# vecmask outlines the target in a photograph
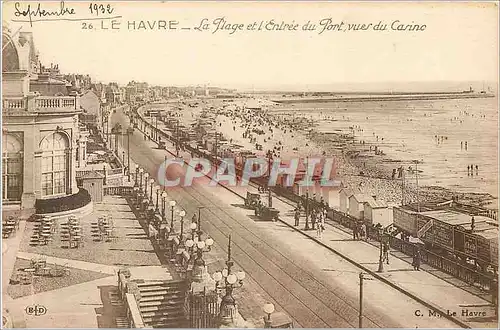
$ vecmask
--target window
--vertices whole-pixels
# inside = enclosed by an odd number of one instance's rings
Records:
[[[68,183],[68,169],[69,145],[67,137],[60,133],[55,133],[50,136],[45,138],[42,142],[41,146],[43,151],[42,160],[42,175],[41,180],[42,192],[42,196],[46,196],[62,194],[66,194]]]
[[[20,201],[21,199],[23,183],[23,145],[20,139],[13,135],[9,134],[3,134],[3,150],[2,159],[3,163],[2,180],[2,200],[15,201]]]

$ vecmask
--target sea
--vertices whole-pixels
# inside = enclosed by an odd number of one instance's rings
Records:
[[[318,132],[352,134],[357,142],[365,141],[366,146],[378,147],[385,153],[384,158],[401,161],[402,165],[415,167],[414,161],[418,161],[418,183],[423,186],[438,186],[465,193],[488,193],[498,198],[498,97],[484,98],[433,100],[341,102],[294,103],[271,109],[272,112],[288,113],[311,118],[316,122],[314,129]],[[468,166],[474,166],[473,175],[469,175]]]

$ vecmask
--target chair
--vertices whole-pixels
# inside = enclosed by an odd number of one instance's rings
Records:
[[[32,279],[31,276],[25,273],[22,273],[20,279],[20,283],[23,285],[28,285],[32,283]]]

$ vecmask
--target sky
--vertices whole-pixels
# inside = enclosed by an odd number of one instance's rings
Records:
[[[110,29],[112,19],[69,21],[49,21],[21,23],[11,21],[30,18],[15,11],[14,2],[3,3],[3,19],[13,31],[32,31],[43,64],[58,63],[62,72],[88,73],[95,79],[106,82],[113,81],[123,84],[133,80],[162,85],[189,85],[266,87],[295,85],[307,88],[322,85],[362,84],[451,81],[498,81],[498,7],[491,3],[383,3],[269,2],[265,3],[247,2],[218,3],[212,2],[110,2],[114,12],[97,15],[89,11],[89,2],[75,2],[65,1],[65,9],[73,9],[75,13],[48,17],[77,19],[119,17],[115,19],[115,30]],[[271,20],[279,23],[298,24],[296,31],[266,31],[266,23]],[[226,30],[214,31],[216,18],[223,18],[231,26],[241,24],[233,34]],[[397,31],[390,28],[395,20],[394,27],[400,24],[417,24],[426,28],[422,31]],[[158,20],[177,21],[176,30],[158,29]],[[60,11],[61,2],[44,2],[40,4],[46,11]],[[332,24],[339,24],[342,31],[326,30],[320,33],[329,18]],[[24,2],[18,7],[21,12],[30,4],[33,11],[38,7],[36,2]],[[133,23],[138,28],[141,20],[152,25],[153,29],[133,29]],[[302,28],[307,21],[316,25],[316,30],[305,32]],[[352,31],[354,24],[370,25],[366,31]],[[248,26],[255,21],[257,26],[264,21],[262,30],[248,30]],[[387,25],[386,31],[377,31],[372,28],[380,22]],[[193,28],[202,26],[203,21],[209,29],[200,31]],[[34,13],[31,20],[41,19]]]

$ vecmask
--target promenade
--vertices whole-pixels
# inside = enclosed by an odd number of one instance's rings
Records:
[[[280,223],[264,222],[256,222],[258,227],[263,228],[277,239],[284,243],[296,241],[300,248],[300,253],[324,271],[333,273],[340,272],[348,275],[352,284],[355,288],[359,272],[363,272],[373,279],[366,284],[372,288],[376,287],[380,290],[374,290],[375,300],[383,306],[393,306],[397,309],[403,305],[403,301],[391,299],[389,287],[394,288],[405,296],[406,302],[417,299],[426,307],[413,309],[409,315],[407,310],[400,317],[430,318],[429,326],[435,326],[436,318],[440,318],[439,314],[456,313],[455,318],[471,327],[496,327],[496,323],[493,319],[494,311],[487,301],[461,288],[462,283],[456,279],[453,284],[431,274],[433,270],[429,267],[421,267],[430,271],[414,271],[407,258],[398,258],[391,253],[389,265],[384,265],[385,271],[381,273],[376,273],[378,268],[379,248],[363,241],[352,241],[352,235],[346,230],[342,230],[333,225],[328,223],[322,239],[316,239],[316,231],[304,231],[304,218],[301,219],[301,225],[297,228],[292,227],[294,220],[291,205],[273,197],[273,207],[280,210]],[[232,192],[220,187],[215,194],[227,204],[233,205],[242,204],[241,197],[246,195],[247,190],[255,194],[258,189],[251,187],[231,187]],[[188,152],[181,151],[179,155],[187,162],[191,156]],[[332,260],[338,260],[337,264],[326,268],[321,266]],[[253,212],[239,208],[237,212],[242,212],[251,218]],[[349,273],[342,269],[347,264],[354,266]],[[469,314],[483,315],[474,317],[464,316],[465,310]],[[173,146],[167,142],[167,149],[174,150]],[[154,147],[154,142],[148,141],[147,143]],[[337,275],[336,280],[343,276]]]

